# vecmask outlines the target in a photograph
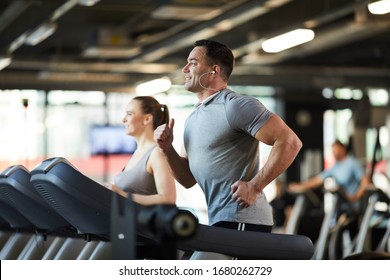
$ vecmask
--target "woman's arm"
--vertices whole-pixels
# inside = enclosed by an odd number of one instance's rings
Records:
[[[163,156],[162,151],[157,148],[153,150],[148,161],[147,166],[147,171],[153,175],[156,185],[157,190],[157,194],[151,195],[132,194],[132,199],[136,202],[143,205],[168,204],[176,204],[176,187],[174,178],[170,171],[168,165]]]

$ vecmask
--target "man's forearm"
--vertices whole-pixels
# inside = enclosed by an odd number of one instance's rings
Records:
[[[196,181],[191,172],[189,168],[188,160],[185,158],[180,156],[173,147],[172,145],[171,148],[162,151],[166,160],[167,161],[172,174],[179,183],[186,188],[190,188],[196,184]]]
[[[271,182],[281,174],[289,167],[296,157],[302,146],[301,142],[298,138],[294,138],[286,142],[275,142],[268,159],[266,163],[263,167],[258,173],[250,182],[255,185],[257,190],[260,192]]]

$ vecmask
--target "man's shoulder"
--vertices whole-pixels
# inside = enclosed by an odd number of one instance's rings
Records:
[[[353,155],[349,155],[346,157],[346,161],[351,162],[349,163],[359,164],[359,162]]]
[[[259,101],[255,98],[251,96],[243,95],[240,94],[230,89],[226,89],[222,91],[220,95],[218,95],[217,99],[223,102],[223,103],[232,105],[237,104],[245,104],[250,103],[248,104],[254,103],[258,103]]]

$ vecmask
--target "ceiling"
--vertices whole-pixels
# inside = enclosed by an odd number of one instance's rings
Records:
[[[254,85],[277,86],[287,92],[305,92],[326,87],[351,87],[355,88],[376,87],[390,87],[390,14],[378,16],[371,15],[366,8],[369,1],[359,0],[258,0],[102,0],[92,6],[84,6],[77,0],[0,0],[0,57],[12,58],[12,62],[0,72],[0,89],[31,88],[46,90],[52,89],[122,91],[130,92],[137,83],[164,76],[170,77],[173,82],[180,85],[183,81],[182,69],[194,41],[200,39],[213,39],[224,43],[231,47],[236,57],[236,66],[230,81],[233,85]],[[312,28],[316,34],[315,39],[310,42],[276,54],[266,54],[260,46],[265,39],[297,28]],[[41,42],[29,42],[29,35],[42,25],[56,28],[54,33]]]

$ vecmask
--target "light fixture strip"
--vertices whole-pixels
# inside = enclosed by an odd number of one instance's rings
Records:
[[[288,32],[266,40],[262,43],[262,47],[265,52],[272,53],[276,53],[296,46],[310,41],[314,39],[315,33],[310,29],[295,29],[295,30]]]
[[[89,6],[89,7],[94,5],[100,1],[101,0],[78,0],[78,4],[84,6]]]
[[[10,57],[0,57],[0,71],[2,70],[11,64],[12,60]]]
[[[377,1],[369,4],[368,6],[368,10],[373,14],[380,15],[386,14],[390,12],[390,0],[380,0],[382,1]]]
[[[164,92],[170,89],[172,84],[170,79],[165,77],[163,78],[157,79],[142,83],[137,86],[136,87],[136,91],[137,95],[151,95],[159,93]]]
[[[57,23],[44,23],[38,27],[29,34],[26,39],[25,44],[34,46],[38,44],[50,36],[54,33],[57,27]]]

